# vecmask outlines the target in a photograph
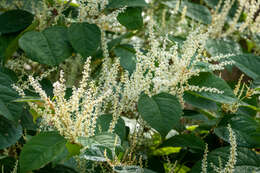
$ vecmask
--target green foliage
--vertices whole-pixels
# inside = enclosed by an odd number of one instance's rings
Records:
[[[35,61],[40,63],[45,64],[52,66],[58,65],[59,64],[66,59],[72,54],[72,49],[68,41],[67,34],[67,29],[64,27],[59,26],[56,26],[49,28],[41,32],[32,31],[30,32],[25,33],[19,40],[19,45],[25,52],[29,58]]]
[[[20,161],[20,170],[22,173],[41,168],[42,167],[55,159],[56,156],[63,152],[64,148],[65,148],[66,140],[56,132],[43,132],[31,138],[24,146],[22,149],[21,154],[19,159]]]
[[[171,129],[180,129],[181,127],[180,123],[180,119],[182,115],[182,111],[181,106],[178,100],[175,96],[166,93],[162,93],[151,97],[147,96],[149,95],[143,94],[141,95],[138,102],[138,111],[142,117],[151,127],[155,129],[164,137],[166,136]]]
[[[180,12],[182,12],[184,7],[186,6],[187,7],[187,11],[186,15],[192,19],[205,24],[210,24],[212,19],[211,17],[211,13],[210,13],[209,9],[204,6],[198,4],[192,3],[189,2],[185,0],[186,1],[181,1],[180,8],[177,10]],[[177,1],[167,1],[162,4],[164,4],[169,7],[171,8],[175,8]]]
[[[0,149],[3,149],[10,146],[14,144],[19,140],[22,135],[22,129],[21,125],[17,124],[16,125],[11,122],[3,117],[0,117],[0,138],[1,140],[0,145]]]
[[[107,8],[111,9],[116,8],[121,8],[126,6],[129,7],[146,7],[148,4],[144,1],[146,0],[134,0],[130,1],[126,0],[109,0],[109,4],[108,4]]]
[[[223,167],[234,156],[234,170],[229,173],[260,172],[260,120],[259,116],[260,110],[259,102],[260,90],[260,54],[259,13],[259,8],[249,1],[240,14],[237,0],[234,4],[226,3],[231,1],[224,0],[216,12],[218,0],[180,0],[163,1],[153,0],[148,2],[144,0],[90,0],[73,2],[68,0],[8,0],[0,3],[0,172],[43,173],[55,172],[60,173],[107,173],[111,172],[120,173],[200,173],[225,172],[212,167]],[[252,17],[249,13],[254,8],[258,10]],[[233,146],[238,154],[229,154]],[[231,134],[236,138],[231,141]],[[224,8],[229,8],[226,14]],[[241,28],[247,22],[248,26]]]
[[[68,36],[72,46],[75,50],[75,51],[79,53],[85,58],[86,58],[91,55],[93,55],[99,46],[101,41],[101,33],[99,28],[95,24],[83,23],[74,23],[69,27],[68,32]]]
[[[257,154],[253,151],[247,148],[238,147],[237,150],[237,161],[236,163],[234,172],[238,173],[247,172],[247,171],[252,172],[256,171],[255,172],[259,171],[259,166],[260,158],[258,154]],[[215,172],[213,169],[213,168],[210,163],[211,163],[216,166],[219,167],[219,160],[221,160],[222,164],[223,167],[227,161],[229,157],[229,152],[230,148],[228,147],[221,147],[214,150],[208,154],[208,165],[207,169],[209,173],[213,173]],[[201,161],[200,161],[195,164],[191,171],[193,173],[201,172]]]
[[[116,55],[116,56],[120,58],[120,65],[131,74],[133,73],[136,67],[136,60],[135,51],[131,45],[126,45],[126,44],[124,45],[118,45],[114,50],[114,51]]]
[[[103,132],[107,132],[109,129],[110,123],[112,122],[112,118],[113,118],[111,114],[104,114],[106,115],[102,115],[98,117],[97,122],[96,131],[94,131],[98,134]],[[126,129],[124,120],[120,117],[119,118],[119,119],[116,125],[115,124],[114,133],[115,133],[119,136],[122,141],[126,138]]]
[[[128,7],[124,12],[119,14],[117,18],[119,22],[127,28],[127,29],[131,30],[140,29],[143,25],[142,10],[143,9],[139,8]]]
[[[214,101],[218,102],[223,103],[231,104],[237,101],[237,100],[232,90],[226,82],[222,79],[211,73],[207,73],[203,72],[198,76],[196,76],[190,79],[189,84],[202,87],[203,86],[211,88],[216,88],[220,91],[223,91],[224,93],[225,94],[221,94],[210,92],[205,91],[199,92],[190,92],[191,94],[198,95],[204,98]]]
[[[17,32],[22,30],[29,26],[32,23],[33,19],[34,16],[30,13],[26,11],[20,10],[10,10],[0,15],[0,24],[1,28],[0,29],[0,33],[5,34]]]

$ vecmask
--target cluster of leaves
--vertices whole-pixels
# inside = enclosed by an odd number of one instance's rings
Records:
[[[175,163],[175,172],[201,172],[201,163],[206,143],[209,147],[208,162],[208,172],[214,172],[213,168],[210,163],[219,167],[219,157],[224,165],[229,157],[229,135],[227,127],[229,123],[237,138],[237,161],[235,167],[235,173],[260,171],[260,127],[258,94],[240,101],[233,92],[234,87],[238,80],[237,76],[232,78],[228,77],[235,69],[239,75],[244,73],[251,82],[249,88],[259,92],[260,76],[259,70],[260,64],[260,56],[254,53],[259,47],[260,35],[254,35],[246,40],[238,32],[236,41],[233,37],[208,39],[206,47],[207,53],[212,56],[220,54],[235,53],[232,58],[236,64],[223,72],[226,73],[225,80],[210,72],[204,72],[197,76],[190,79],[189,84],[198,86],[213,87],[225,92],[220,94],[205,92],[188,92],[184,93],[185,109],[180,103],[178,98],[167,93],[162,93],[150,97],[144,94],[140,96],[137,107],[139,113],[142,119],[149,125],[142,134],[147,143],[137,146],[131,154],[131,133],[125,119],[120,118],[117,123],[113,134],[107,133],[112,116],[110,114],[98,116],[96,133],[93,137],[80,139],[80,145],[71,143],[55,132],[38,132],[37,116],[33,110],[29,110],[25,102],[15,102],[20,96],[11,86],[19,80],[16,74],[6,67],[7,62],[19,58],[20,54],[25,53],[26,57],[50,68],[59,65],[72,57],[77,53],[85,57],[92,56],[94,61],[103,57],[101,48],[101,32],[99,27],[94,24],[75,22],[68,27],[61,21],[58,25],[49,27],[42,31],[37,31],[38,22],[31,13],[30,4],[24,2],[24,6],[14,10],[0,8],[0,60],[1,64],[0,71],[0,167],[3,172],[11,172],[18,159],[18,172],[76,172],[83,163],[87,173],[91,168],[94,172],[111,171],[120,173],[143,172],[147,173],[158,172],[170,172],[170,165]],[[120,58],[120,65],[131,74],[135,69],[135,52],[132,45],[121,43],[123,39],[127,39],[135,35],[143,35],[145,23],[141,12],[154,7],[143,0],[110,0],[106,8],[107,12],[123,7],[127,7],[125,11],[118,15],[117,20],[127,29],[127,33],[111,40],[108,44],[109,53]],[[206,0],[202,3],[189,1],[185,1],[180,5],[179,12],[186,6],[188,21],[197,22],[207,25],[211,23],[211,16],[210,9],[215,7],[213,1]],[[135,163],[135,165],[109,167],[106,161],[116,159],[123,162],[127,154],[147,164]],[[154,8],[158,20],[164,9],[175,8],[174,1],[156,1],[152,4],[161,8]],[[228,112],[223,105],[237,104],[241,105],[235,113]],[[77,14],[77,6],[71,6],[65,13]],[[173,43],[185,40],[185,36],[181,38],[172,36]],[[48,81],[42,86],[52,92]],[[152,132],[149,139],[145,137],[146,132]],[[79,163],[77,159],[86,160]],[[82,152],[83,147],[88,149]]]

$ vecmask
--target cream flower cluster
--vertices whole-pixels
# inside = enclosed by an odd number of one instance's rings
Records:
[[[212,71],[223,69],[224,66],[231,63],[228,59],[229,55],[221,55],[214,57],[205,57],[204,53],[206,41],[212,31],[211,27],[206,31],[200,28],[192,31],[182,45],[177,44],[173,46],[171,41],[167,37],[157,37],[154,30],[155,23],[152,16],[148,26],[148,39],[149,45],[146,52],[142,51],[141,45],[135,45],[136,57],[136,65],[135,70],[131,75],[120,67],[119,59],[111,60],[107,46],[107,42],[104,30],[101,31],[101,46],[103,50],[104,59],[100,77],[97,81],[90,79],[90,62],[91,58],[88,58],[84,66],[82,77],[78,87],[73,87],[72,95],[67,99],[65,98],[66,90],[64,75],[62,71],[60,73],[60,79],[53,84],[53,91],[54,97],[50,98],[41,87],[37,78],[29,77],[29,83],[40,96],[45,104],[31,103],[28,104],[42,117],[42,124],[51,129],[55,129],[72,142],[77,142],[77,137],[82,136],[88,137],[94,135],[98,116],[108,112],[113,115],[113,119],[110,124],[109,132],[113,132],[115,126],[120,115],[126,112],[131,112],[134,116],[138,116],[137,105],[139,97],[143,92],[151,96],[163,92],[167,92],[177,96],[184,105],[183,96],[184,92],[188,90],[195,91],[201,91],[222,94],[223,92],[215,88],[211,88],[194,86],[188,84],[188,80],[192,77],[198,75],[203,69],[196,67],[201,62],[209,64],[208,69]],[[102,3],[91,1],[79,1],[79,3],[93,4],[93,11],[96,3]],[[24,97],[23,89],[28,88],[13,86]],[[210,63],[225,59],[221,63],[217,64]],[[118,11],[112,14],[115,19]],[[97,13],[97,11],[92,13],[91,14]]]
[[[88,137],[94,135],[96,126],[96,121],[99,115],[104,114],[103,105],[103,101],[111,95],[111,88],[102,88],[102,90],[95,85],[94,82],[89,80],[90,68],[90,62],[91,58],[88,58],[84,66],[83,76],[78,87],[73,87],[72,95],[67,99],[65,98],[66,92],[66,87],[64,78],[63,71],[60,71],[60,79],[53,84],[54,89],[53,90],[54,97],[52,98],[48,97],[44,90],[41,87],[38,81],[31,76],[30,75],[29,80],[30,84],[39,95],[44,102],[44,106],[39,104],[31,103],[30,106],[34,108],[37,113],[41,115],[44,126],[48,126],[52,129],[58,130],[60,134],[64,136],[72,142],[77,142],[77,137],[82,136]]]

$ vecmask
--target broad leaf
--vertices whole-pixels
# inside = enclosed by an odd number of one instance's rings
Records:
[[[108,132],[110,124],[113,118],[111,114],[105,114],[100,116],[99,116],[97,120],[96,125],[95,133],[98,134],[105,132]],[[114,133],[115,133],[119,136],[122,141],[126,138],[126,129],[124,121],[120,116],[116,124],[114,129]]]
[[[34,16],[30,13],[26,11],[20,10],[10,10],[0,15],[0,33],[4,34],[8,33],[12,33],[20,31],[24,29],[32,23]]]
[[[90,148],[94,146],[105,146],[109,148],[113,148],[117,146],[120,146],[120,139],[114,134],[108,133],[104,132],[106,133],[101,133],[97,135],[90,137],[79,137],[78,139],[79,143],[85,147],[89,147]]]
[[[65,27],[59,26],[53,26],[55,27],[48,28],[45,30],[41,32],[32,31],[26,33],[20,38],[19,43],[20,48],[24,50],[27,56],[34,61],[44,64],[52,66],[54,66],[58,65],[66,59],[71,56],[72,52],[72,49],[68,41],[67,36],[67,30]]]
[[[230,119],[227,123],[229,123],[231,126],[232,130],[233,130],[236,137],[238,147],[239,146],[244,147],[255,148],[259,148],[260,146],[260,124],[253,119],[252,117],[245,115],[236,115]],[[220,126],[214,130],[215,134],[227,142],[229,142],[229,132],[226,126]]]
[[[116,55],[116,56],[120,58],[120,65],[131,74],[133,73],[136,67],[136,60],[135,51],[131,45],[121,45],[117,46],[114,50],[114,51]]]
[[[4,60],[5,56],[5,53],[8,46],[13,40],[15,37],[15,35],[8,34],[6,35],[1,35],[0,38],[0,62]]]
[[[180,13],[182,12],[184,7],[185,7],[186,5],[187,9],[186,15],[192,19],[196,21],[200,22],[204,24],[210,24],[212,19],[211,14],[208,8],[202,5],[197,4],[182,0],[180,6],[178,10]],[[176,2],[178,1],[167,1],[162,3],[170,8],[175,8],[176,6]]]
[[[171,129],[179,129],[180,127],[180,120],[182,113],[182,108],[178,100],[175,96],[166,93],[162,93],[151,97],[147,96],[149,95],[142,94],[139,99],[138,104],[138,111],[143,119],[153,128],[157,130],[163,137],[165,137]]]
[[[0,68],[0,114],[9,120],[18,122],[17,121],[20,119],[23,108],[21,103],[18,103],[12,102],[19,97],[18,93],[12,88],[12,85],[14,82],[10,73],[6,71],[4,73],[4,69]]]
[[[259,162],[260,164],[260,157],[253,151],[249,149],[240,147],[237,147],[237,152],[235,168],[234,172],[236,173],[255,172],[259,171],[260,169]],[[219,167],[219,159],[221,159],[222,165],[223,167],[228,160],[229,159],[230,147],[223,147],[215,150],[214,150],[208,154],[207,161],[207,173],[215,173],[211,165],[211,163],[216,166]],[[201,172],[201,161],[197,162],[193,168],[192,167],[191,173],[196,173]]]
[[[221,54],[225,55],[226,54],[241,54],[242,52],[242,50],[239,44],[236,42],[230,39],[208,39],[206,43],[206,49],[212,56],[216,56]]]
[[[71,168],[64,165],[59,164],[55,165],[52,165],[50,164],[48,165],[43,168],[42,168],[39,170],[34,171],[34,173],[78,173],[78,172]]]
[[[130,30],[134,30],[139,29],[143,26],[142,9],[137,7],[129,7],[123,12],[118,14],[120,15],[117,16],[117,20],[124,26],[128,29]]]
[[[216,102],[206,99],[197,95],[193,95],[188,92],[185,92],[183,97],[186,103],[190,104],[195,107],[202,109],[212,110],[213,111],[217,111],[218,108]]]
[[[21,125],[17,124],[15,124],[12,122],[6,119],[0,115],[0,149],[3,149],[10,146],[14,144],[19,140],[22,135],[22,129]]]
[[[133,166],[116,166],[112,169],[117,173],[155,173],[154,171],[144,168],[139,167],[141,166],[137,166],[131,165]]]
[[[98,26],[94,24],[84,23],[73,23],[68,30],[68,34],[70,42],[75,51],[79,53],[84,57],[82,58],[86,58],[89,56],[93,55],[97,50],[100,45],[101,41],[101,32]]]
[[[189,93],[203,97],[213,101],[222,103],[231,104],[236,102],[237,100],[232,90],[226,82],[222,79],[218,77],[211,73],[202,72],[199,76],[195,76],[190,79],[189,82],[190,85],[196,85],[194,86],[204,87],[215,88],[219,90],[224,92],[223,94],[213,93],[209,91],[197,92],[189,92]]]
[[[120,140],[115,134],[106,133],[102,133],[91,137],[79,137],[78,140],[80,144],[87,148],[81,155],[80,153],[80,158],[87,159],[85,160],[90,160],[94,161],[103,162],[107,161],[106,157],[110,158],[108,159],[113,159],[113,158],[115,154],[115,148],[120,146],[121,141]],[[106,156],[103,154],[106,152]]]
[[[4,55],[5,55],[4,57],[4,61],[2,62],[6,63],[7,62],[9,58],[11,58],[14,53],[16,52],[19,47],[18,43],[20,38],[25,34],[23,33],[27,33],[26,32],[34,30],[39,24],[39,21],[37,20],[36,19],[33,23],[24,30],[10,42],[5,50]]]
[[[260,65],[260,56],[257,56],[253,54],[239,54],[241,55],[237,55],[230,58],[235,61],[235,66],[239,68],[240,70],[253,79],[256,79],[260,77],[259,69]]]
[[[21,173],[24,173],[33,170],[38,169],[55,159],[56,156],[63,152],[65,147],[66,141],[64,138],[55,132],[43,132],[35,136],[24,145],[21,152],[19,161]]]
[[[121,8],[126,6],[127,7],[146,7],[148,4],[144,1],[146,0],[109,0],[109,3],[107,7],[109,9],[117,8]]]
[[[186,147],[196,151],[197,150],[198,152],[198,150],[202,152],[204,151],[205,145],[204,141],[199,137],[198,137],[193,134],[182,134],[180,135],[176,135],[168,139],[161,144],[161,147],[171,146],[174,147]]]

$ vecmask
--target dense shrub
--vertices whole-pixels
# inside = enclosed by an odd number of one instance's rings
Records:
[[[2,0],[0,5],[0,165],[2,173],[9,172],[69,172],[162,173],[189,172],[194,173],[201,172],[236,173],[260,171],[260,119],[259,115],[260,73],[260,0],[150,0],[77,0],[73,1],[53,0]]]

